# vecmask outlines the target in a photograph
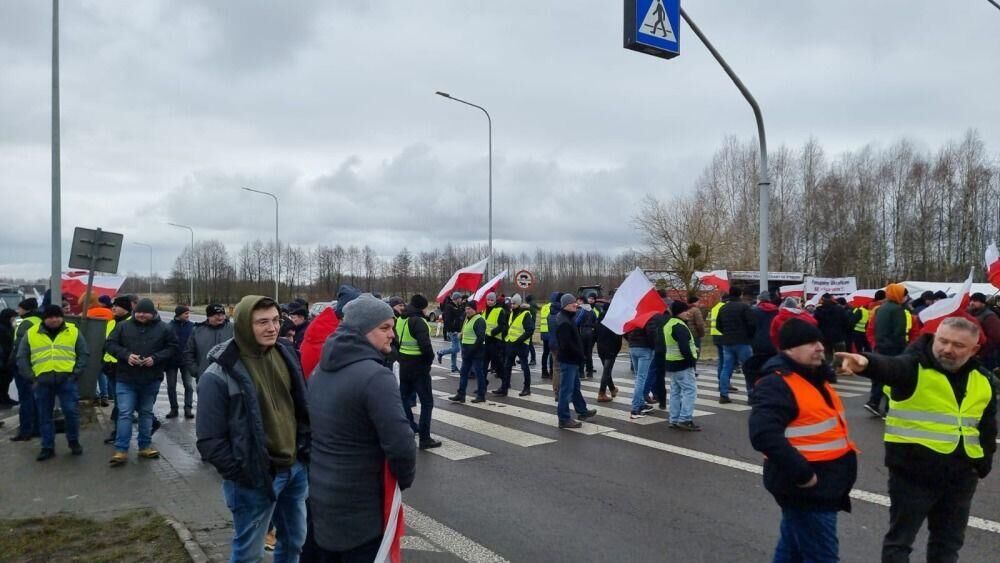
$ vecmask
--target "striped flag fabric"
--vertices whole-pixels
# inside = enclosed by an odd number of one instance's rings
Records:
[[[655,288],[641,269],[636,268],[623,282],[617,290],[601,322],[612,331],[620,335],[637,328],[642,328],[652,316],[666,311],[666,305],[661,297],[657,293]]]
[[[726,294],[730,288],[728,277],[728,272],[725,270],[714,270],[707,272],[695,272],[694,275],[700,285],[709,286],[713,286],[719,291]]]
[[[995,243],[991,243],[986,251],[985,256],[987,275],[988,281],[995,287],[1000,288],[1000,254]]]
[[[485,297],[488,293],[497,292],[503,279],[507,278],[508,271],[504,270],[477,290],[471,298],[477,302],[477,312],[484,312],[487,306]]]
[[[960,290],[950,297],[938,301],[923,310],[919,315],[919,319],[923,326],[923,332],[928,333],[934,333],[937,327],[945,318],[953,316],[965,316],[965,312],[970,299],[970,293],[973,277],[973,270],[970,270],[970,274]]]
[[[438,303],[442,303],[449,298],[452,293],[456,291],[465,291],[470,292],[475,291],[482,281],[485,274],[489,258],[485,258],[474,264],[460,269],[455,272],[438,294],[436,299]]]
[[[383,469],[383,493],[384,503],[383,520],[385,528],[379,550],[374,561],[376,563],[401,563],[401,540],[405,531],[405,527],[400,487],[386,460]]]

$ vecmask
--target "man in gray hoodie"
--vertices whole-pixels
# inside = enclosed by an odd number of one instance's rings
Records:
[[[309,475],[309,500],[314,535],[326,561],[373,561],[382,540],[386,469],[394,477],[400,489],[407,489],[414,481],[416,452],[413,431],[405,414],[394,375],[384,364],[384,355],[389,353],[394,336],[394,314],[390,306],[369,294],[363,294],[345,307],[342,324],[324,346],[320,363],[310,379],[307,394],[314,446]]]

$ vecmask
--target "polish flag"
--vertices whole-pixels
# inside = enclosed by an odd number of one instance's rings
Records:
[[[779,293],[782,298],[793,297],[800,298],[804,297],[804,284],[793,284],[779,287]]]
[[[991,243],[987,249],[985,255],[988,281],[996,287],[1000,288],[1000,254],[995,243]]]
[[[508,273],[506,269],[476,291],[472,298],[477,304],[477,312],[484,312],[487,306],[486,301],[486,295],[491,292],[497,292],[503,279],[507,277]]]
[[[470,292],[475,291],[481,282],[485,274],[489,258],[485,258],[480,261],[470,266],[458,270],[452,276],[442,289],[437,296],[438,303],[444,303],[454,291],[466,291]]]
[[[865,307],[872,303],[874,301],[874,297],[877,290],[859,290],[854,292],[847,297],[847,301],[852,308]]]
[[[694,274],[700,285],[713,286],[719,291],[723,293],[728,293],[730,286],[728,278],[728,274],[726,270],[716,270],[708,272],[695,272]]]
[[[404,534],[405,527],[400,488],[386,461],[383,470],[384,477],[383,482],[383,488],[384,508],[383,512],[384,532],[379,550],[374,561],[378,563],[401,563],[401,540]]]
[[[69,303],[71,312],[76,315],[82,313],[84,299],[86,292],[87,281],[89,272],[85,270],[69,270],[61,273],[61,288],[62,298]],[[107,295],[111,297],[115,296],[125,281],[125,276],[112,275],[95,273],[91,294],[95,296]]]
[[[965,317],[965,312],[970,299],[970,293],[973,277],[973,270],[970,270],[969,277],[964,283],[961,289],[954,295],[948,298],[939,300],[922,311],[919,315],[919,319],[922,325],[924,333],[934,333],[937,327],[944,318],[955,316],[960,316]]]
[[[637,267],[623,282],[616,292],[601,322],[612,331],[620,335],[637,328],[642,328],[652,316],[666,311],[666,305],[642,270]]]

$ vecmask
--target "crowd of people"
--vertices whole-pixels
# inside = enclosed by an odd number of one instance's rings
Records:
[[[431,434],[433,403],[430,367],[448,356],[459,385],[449,401],[478,403],[510,394],[515,367],[521,367],[521,398],[532,394],[532,368],[541,363],[541,379],[552,383],[560,428],[578,428],[597,413],[582,396],[580,380],[595,378],[594,348],[601,364],[598,402],[613,402],[619,391],[611,374],[625,342],[635,382],[629,418],[640,419],[657,406],[668,411],[668,428],[698,432],[693,416],[699,355],[706,335],[716,348],[719,404],[729,403],[735,369],[742,368],[751,405],[750,444],[765,455],[763,482],[783,510],[775,561],[835,561],[838,555],[837,512],[850,509],[850,491],[857,476],[858,452],[848,429],[844,407],[833,385],[839,376],[864,376],[873,381],[866,409],[885,419],[886,464],[889,468],[890,524],[883,543],[883,561],[906,561],[922,522],[929,521],[929,560],[957,561],[977,481],[989,474],[996,445],[997,382],[992,372],[1000,345],[1000,319],[981,294],[972,295],[968,310],[944,320],[932,331],[921,330],[918,313],[946,295],[926,293],[911,301],[904,286],[890,283],[869,305],[851,308],[844,300],[824,294],[815,308],[764,291],[751,304],[737,287],[705,311],[696,296],[672,300],[662,291],[665,311],[635,318],[622,336],[601,323],[609,303],[595,292],[553,292],[541,306],[531,296],[486,294],[484,306],[456,291],[441,306],[447,348],[434,351],[424,296],[382,298],[344,285],[335,304],[310,321],[307,302],[298,300],[284,306],[265,296],[244,296],[230,318],[222,304],[208,305],[204,323],[191,323],[189,307],[177,306],[172,321],[163,322],[152,301],[129,296],[95,299],[86,316],[107,322],[103,350],[91,352],[75,324],[66,321],[62,307],[25,299],[14,312],[0,312],[6,405],[17,404],[6,393],[12,379],[18,387],[20,426],[13,442],[41,438],[40,462],[55,456],[53,409],[58,397],[70,453],[81,456],[77,385],[91,353],[103,353],[97,388],[99,405],[112,406],[111,467],[125,465],[136,425],[138,458],[157,458],[151,437],[160,424],[152,410],[165,378],[170,409],[166,418],[195,418],[198,451],[223,477],[223,496],[233,515],[232,561],[259,560],[265,548],[273,548],[275,561],[371,561],[395,542],[386,537],[387,496],[414,483],[416,450],[442,446]],[[540,363],[535,359],[534,333],[542,343]]]

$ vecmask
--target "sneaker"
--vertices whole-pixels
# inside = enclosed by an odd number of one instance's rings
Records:
[[[276,544],[276,529],[272,529],[267,532],[264,542],[264,547],[265,551],[274,551]]]
[[[195,416],[192,408],[185,408],[184,417],[186,419],[193,419]]]
[[[879,409],[877,405],[873,405],[867,402],[862,406],[874,416],[879,417],[883,416]]]
[[[654,406],[652,405],[646,404],[648,405],[645,405],[640,409],[642,414],[645,414],[650,412],[654,410]]]
[[[550,374],[542,372],[541,379],[546,380],[552,379],[550,378],[552,377]]]
[[[525,389],[521,391],[518,396],[520,397],[529,396],[531,395],[531,393],[530,389]]]
[[[10,438],[10,441],[15,442],[26,441],[30,441],[32,437],[30,434],[22,435],[21,433]]]
[[[610,390],[612,399],[617,397],[618,391],[618,389],[617,388],[613,388]]]
[[[673,429],[678,429],[679,427],[679,423],[675,422],[669,422],[668,424],[668,428]]]
[[[656,404],[658,401],[650,394],[648,394],[644,399],[646,403],[651,404]]]
[[[602,392],[601,391],[598,395],[597,400],[599,403],[603,403],[612,402],[613,398],[608,396],[606,393]]]
[[[461,371],[457,368],[452,368],[451,371],[452,374],[459,374],[460,372]]]
[[[52,448],[42,448],[40,452],[36,458],[36,461],[44,461],[49,459],[55,456],[54,449]]]
[[[127,452],[122,452],[116,451],[113,455],[111,459],[109,460],[109,464],[111,467],[115,467],[123,465],[128,462],[128,457]]]
[[[176,418],[179,416],[179,411],[175,408],[171,408],[169,412],[166,416],[167,419],[171,419]]]
[[[532,360],[530,360],[528,365],[531,366],[536,366],[536,361]]]
[[[160,453],[154,448],[150,446],[146,448],[138,450],[138,455],[143,458],[150,459],[155,459],[160,457]]]
[[[584,420],[593,417],[597,415],[597,409],[590,409],[583,413],[579,413],[577,418],[580,420]]]
[[[732,402],[730,398],[727,396],[720,396],[720,397],[718,401],[719,404],[728,404]]]
[[[83,454],[83,449],[79,441],[69,441],[69,447],[71,451],[72,455],[78,456]]]
[[[730,392],[736,392],[740,390],[736,387],[732,385],[731,384],[728,390]]]
[[[681,422],[676,424],[676,428],[681,430],[690,431],[701,431],[701,427],[697,425],[692,421]]]
[[[471,403],[482,403],[486,401],[487,400],[483,397],[479,397],[477,396],[471,400]]]
[[[110,404],[107,398],[106,397],[102,397],[99,399],[99,403],[101,407],[108,407]]]
[[[634,420],[637,419],[644,418],[646,414],[633,412],[631,413],[630,414],[630,419]]]
[[[582,423],[579,421],[570,420],[568,421],[560,421],[558,425],[559,429],[569,429],[578,428],[582,427]]]
[[[442,364],[442,356],[441,354],[437,354],[437,362],[439,365]]]
[[[430,449],[440,447],[443,443],[432,438],[428,439],[421,439],[418,445],[419,449]]]
[[[449,401],[459,403],[465,403],[466,400],[465,395],[457,394],[448,398]]]

